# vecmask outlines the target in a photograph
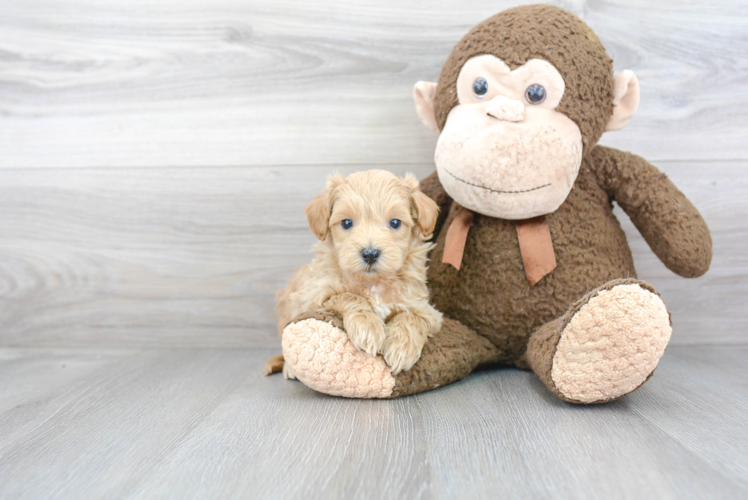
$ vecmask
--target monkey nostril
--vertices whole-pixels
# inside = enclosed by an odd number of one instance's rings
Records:
[[[380,255],[380,250],[373,248],[366,248],[361,251],[361,255],[364,261],[369,265],[374,264]]]

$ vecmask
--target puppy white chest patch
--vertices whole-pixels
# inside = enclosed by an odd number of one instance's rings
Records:
[[[383,304],[375,303],[371,305],[375,314],[383,320],[386,320],[390,315],[392,311],[392,308],[390,304]]]
[[[387,302],[389,289],[385,284],[375,283],[369,287],[369,302],[371,303],[374,313],[384,321],[391,316],[395,305]]]

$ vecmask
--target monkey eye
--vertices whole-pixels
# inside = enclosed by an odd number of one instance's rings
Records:
[[[525,96],[526,100],[531,104],[540,104],[545,100],[546,96],[546,92],[545,88],[541,85],[537,84],[532,84],[526,89]]]
[[[396,229],[400,228],[401,224],[401,221],[398,219],[393,219],[389,222],[389,226],[394,229]]]
[[[473,83],[473,91],[475,95],[479,98],[483,98],[487,94],[488,90],[488,84],[484,77],[477,77]]]
[[[348,219],[344,219],[341,223],[342,228],[345,230],[346,230],[350,229],[353,225],[353,224],[352,220]]]

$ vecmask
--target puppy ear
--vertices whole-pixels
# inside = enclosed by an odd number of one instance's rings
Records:
[[[436,224],[438,213],[438,206],[434,201],[422,192],[419,190],[412,193],[413,206],[415,213],[415,218],[424,237],[429,237],[433,232]]]
[[[402,180],[405,185],[411,190],[411,210],[413,218],[417,223],[424,237],[428,237],[433,233],[437,219],[439,210],[437,204],[420,190],[418,182],[414,175],[408,173]]]
[[[326,191],[316,197],[308,204],[304,210],[306,216],[310,227],[315,236],[320,240],[324,240],[329,232],[329,220],[331,211],[331,207],[328,201],[328,192]]]
[[[328,177],[327,188],[327,193],[331,193],[340,186],[345,183],[345,179],[339,173],[335,172]],[[332,198],[329,200],[332,201]]]
[[[319,240],[324,240],[327,236],[329,232],[329,217],[330,219],[333,203],[333,197],[335,189],[343,184],[345,180],[339,173],[333,173],[328,179],[327,185],[325,192],[316,197],[313,201],[308,204],[304,211],[307,217],[309,225],[312,231]]]

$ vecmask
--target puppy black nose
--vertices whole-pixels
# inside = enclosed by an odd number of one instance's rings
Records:
[[[369,265],[374,264],[380,255],[380,250],[373,248],[366,248],[361,251],[362,259]]]

